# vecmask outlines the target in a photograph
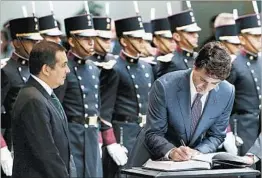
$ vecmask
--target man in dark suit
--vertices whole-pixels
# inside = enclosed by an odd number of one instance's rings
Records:
[[[69,69],[67,65],[67,59],[65,49],[61,46],[53,42],[43,41],[36,44],[30,54],[29,61],[29,67],[31,75],[25,86],[20,91],[14,106],[12,129],[13,128],[14,150],[13,178],[27,178],[31,177],[46,178],[67,178],[72,177],[75,170],[73,165],[72,158],[70,151],[67,120],[62,107],[59,101],[53,92],[53,89],[63,84]]]
[[[223,45],[216,42],[206,44],[203,48],[202,48],[195,62],[193,70],[183,70],[169,73],[156,80],[149,95],[149,103],[147,117],[147,122],[144,129],[141,132],[135,147],[132,152],[129,161],[128,166],[141,166],[148,158],[157,159],[165,159],[177,161],[182,161],[189,160],[193,154],[215,152],[218,147],[224,140],[234,99],[234,87],[225,80],[228,76],[231,68],[230,57],[229,53]]]

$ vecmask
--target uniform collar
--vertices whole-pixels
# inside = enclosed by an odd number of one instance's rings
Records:
[[[86,60],[82,58],[78,55],[74,53],[70,50],[68,53],[68,57],[72,58],[70,57],[72,57],[75,62],[80,65],[83,64],[87,63],[86,62]]]
[[[258,54],[254,54],[245,50],[241,50],[241,54],[244,56],[245,56],[250,60],[256,60],[258,58]]]
[[[11,58],[18,62],[23,66],[28,66],[29,64],[29,59],[26,58],[20,55],[15,52],[14,51]]]
[[[95,53],[94,56],[98,61],[103,61],[104,60],[106,55],[101,55],[97,53]]]
[[[182,53],[183,56],[189,57],[193,57],[194,56],[194,52],[190,52],[186,50],[179,47],[177,47],[176,51],[180,53]]]
[[[130,63],[137,63],[139,59],[139,56],[135,57],[130,55],[123,50],[121,50],[120,55],[120,57],[124,59]]]

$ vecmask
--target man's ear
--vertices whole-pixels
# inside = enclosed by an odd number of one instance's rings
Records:
[[[246,43],[246,39],[242,36],[244,35],[239,35],[239,37],[241,45],[245,45]]]
[[[49,76],[49,75],[51,68],[46,64],[44,64],[41,69],[41,72],[39,73],[41,73],[45,76]]]
[[[153,38],[153,42],[154,46],[158,47],[159,43],[158,45],[158,41],[157,37],[154,36]]]
[[[181,41],[181,37],[179,33],[175,32],[172,34],[173,39],[177,42],[178,40],[178,42]]]
[[[69,37],[68,40],[69,45],[74,48],[75,46],[74,39],[71,37]]]
[[[12,41],[12,45],[13,43],[14,48],[19,49],[21,46],[19,41],[15,39],[15,40]]]
[[[126,47],[127,45],[125,38],[121,37],[120,40],[120,42],[121,46]]]

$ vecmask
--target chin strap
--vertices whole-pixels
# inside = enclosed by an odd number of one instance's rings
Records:
[[[24,57],[28,59],[29,59],[29,53],[26,49],[23,43],[21,38],[19,37],[17,37],[18,40],[22,46],[24,51],[25,52],[27,56]]]
[[[93,51],[87,50],[86,50],[78,40],[76,36],[73,34],[70,35],[73,37],[73,38],[77,43],[87,54],[87,56],[89,56],[93,55]],[[92,37],[89,38],[94,39]]]

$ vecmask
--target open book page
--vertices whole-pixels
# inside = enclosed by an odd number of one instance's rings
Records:
[[[190,159],[193,160],[204,161],[209,163],[212,164],[216,163],[217,164],[221,164],[228,165],[234,167],[245,167],[247,165],[243,159],[242,157],[233,155],[229,153],[225,152],[218,152],[214,153],[202,154],[197,155]]]
[[[191,158],[191,160],[195,160],[202,161],[210,163],[212,163],[212,160],[214,156],[222,152],[215,152],[217,153],[213,153],[201,154],[195,155],[195,156]]]
[[[211,165],[209,163],[205,162],[192,160],[180,162],[168,161],[152,161],[150,158],[143,166],[143,168],[156,170],[165,171],[176,171],[193,170],[204,170],[211,169]]]

